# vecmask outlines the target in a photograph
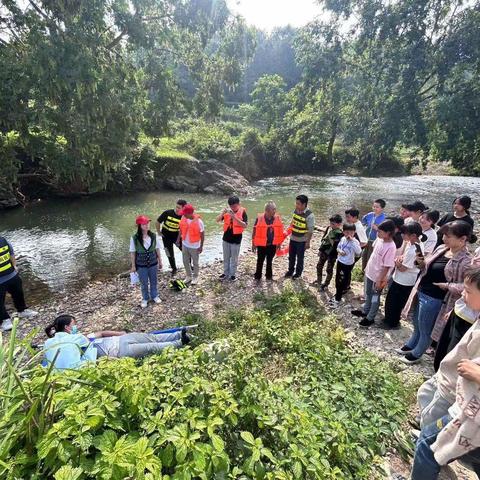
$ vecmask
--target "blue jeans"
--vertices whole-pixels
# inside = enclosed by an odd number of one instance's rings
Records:
[[[295,273],[299,277],[302,273],[304,268],[304,264],[305,248],[306,242],[298,242],[290,239],[289,248],[289,265],[288,272],[291,274]],[[295,264],[296,266],[296,271],[295,268]]]
[[[437,480],[441,467],[434,458],[434,454],[430,447],[435,442],[440,431],[450,422],[451,418],[448,414],[435,422],[423,428],[417,441],[415,452],[414,461],[411,474],[411,480]],[[480,470],[480,449],[475,449],[459,459],[470,464],[471,464],[478,476]]]
[[[150,267],[137,267],[137,271],[141,284],[142,298],[145,302],[158,297],[157,280],[158,264]],[[150,295],[149,292],[149,282],[150,284]]]
[[[375,287],[375,283],[366,276],[365,275],[364,285],[364,289],[365,301],[364,305],[363,310],[366,315],[367,320],[374,321],[375,317],[378,312],[380,304],[380,298],[383,290],[377,290]]]
[[[412,355],[419,359],[422,356],[431,344],[431,333],[437,317],[440,311],[443,301],[443,300],[431,297],[419,291],[417,304],[414,311],[413,318],[413,322],[414,330],[410,338],[405,345],[412,350]]]

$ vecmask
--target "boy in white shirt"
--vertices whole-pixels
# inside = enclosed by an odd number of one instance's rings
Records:
[[[420,270],[416,264],[416,259],[417,253],[423,255],[420,239],[422,235],[422,228],[419,223],[413,221],[401,227],[402,238],[406,244],[402,256],[396,257],[395,262],[395,268],[392,279],[392,283],[388,291],[385,304],[385,316],[382,328],[389,329],[398,329],[400,326],[400,319],[401,313],[409,297],[411,291],[417,279]]]

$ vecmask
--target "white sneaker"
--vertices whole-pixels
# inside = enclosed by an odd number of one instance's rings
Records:
[[[329,306],[333,309],[334,309],[338,308],[341,304],[342,303],[336,300],[337,299],[332,298],[328,303]]]
[[[38,313],[38,312],[31,309],[27,309],[25,310],[17,313],[18,317],[21,318],[32,318],[39,314]]]
[[[157,296],[153,299],[154,303],[158,304],[162,303],[162,301],[159,296]]]
[[[8,319],[3,320],[1,324],[0,325],[0,331],[5,332],[12,330],[13,326],[11,319],[7,318]]]
[[[144,300],[142,300],[140,305],[142,309],[147,308],[148,304],[148,302]]]
[[[197,285],[198,283],[198,278],[193,278],[191,282],[192,285]]]

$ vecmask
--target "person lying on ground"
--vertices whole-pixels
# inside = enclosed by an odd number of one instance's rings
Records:
[[[153,333],[149,334],[139,332],[129,333],[122,331],[101,331],[92,333],[88,335],[84,335],[78,331],[75,318],[71,315],[64,314],[57,317],[52,324],[44,330],[49,338],[45,343],[43,348],[46,364],[50,365],[54,361],[54,366],[58,370],[79,368],[89,362],[93,362],[102,357],[121,358],[125,357],[140,358],[157,353],[168,347],[179,348],[189,343],[190,339],[186,332],[186,328],[170,333]]]

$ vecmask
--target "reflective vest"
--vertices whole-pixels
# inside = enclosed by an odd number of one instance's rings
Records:
[[[224,216],[224,220],[223,231],[226,232],[231,226],[234,235],[242,234],[244,230],[244,227],[240,225],[230,217],[230,216],[227,212]],[[235,217],[241,221],[243,221],[243,215],[246,209],[240,206],[238,210],[239,211],[235,212]]]
[[[179,227],[182,240],[185,241],[188,234],[189,242],[194,243],[201,241],[201,237],[200,224],[199,222],[200,216],[194,214],[194,218],[190,223],[184,215],[182,218]]]
[[[146,250],[142,241],[138,238],[137,234],[133,237],[135,243],[136,255],[135,262],[137,267],[150,267],[158,264],[158,261],[156,253],[156,235],[152,233],[150,236],[152,240],[150,247]]]
[[[255,230],[253,238],[253,244],[256,246],[267,246],[268,229],[273,229],[273,238],[272,245],[276,246],[281,245],[285,237],[283,226],[283,224],[279,215],[275,215],[273,223],[270,226],[266,223],[264,214],[258,214],[257,222],[255,226]]]
[[[15,269],[11,261],[11,251],[8,245],[7,241],[4,237],[0,237],[0,276],[5,276],[10,274],[15,271]]]
[[[162,232],[165,228],[166,231],[173,233],[178,233],[181,219],[179,218],[174,217],[168,214],[166,219],[163,223]]]
[[[306,218],[311,214],[311,210],[306,210],[301,214],[293,213],[292,221],[291,223],[292,235],[302,236],[308,233],[308,230]]]

